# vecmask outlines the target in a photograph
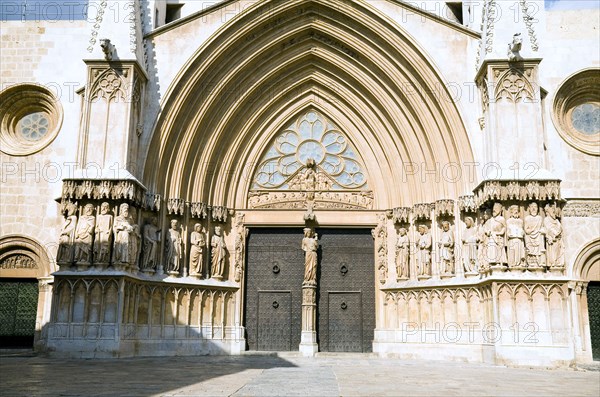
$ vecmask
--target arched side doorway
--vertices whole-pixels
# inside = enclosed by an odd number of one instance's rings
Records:
[[[47,253],[40,244],[26,237],[13,235],[14,236],[4,236],[0,241],[0,348],[33,348],[41,338],[45,312],[48,308],[49,276],[51,272],[50,262]]]
[[[576,345],[579,351],[577,352],[585,361],[594,360],[600,361],[600,238],[590,242],[581,250],[576,259],[573,269],[573,279],[579,280],[573,283],[572,295],[573,312],[576,337],[580,341]]]

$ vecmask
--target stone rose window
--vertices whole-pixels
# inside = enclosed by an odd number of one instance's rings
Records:
[[[354,189],[367,189],[367,179],[362,162],[356,151],[343,132],[327,118],[315,110],[309,110],[294,121],[278,135],[261,160],[252,185],[252,190],[269,189],[295,189],[295,177],[314,164],[318,174],[326,175],[328,182],[328,188],[333,190]]]
[[[553,110],[553,121],[561,137],[570,145],[583,152],[594,155],[600,155],[600,91],[596,88],[600,86],[600,69],[586,69],[568,78],[559,88],[554,99]]]
[[[53,94],[44,87],[32,84],[22,84],[10,87],[0,93],[0,150],[7,154],[15,156],[24,156],[33,154],[45,148],[55,139],[61,127],[63,114],[60,104]]]

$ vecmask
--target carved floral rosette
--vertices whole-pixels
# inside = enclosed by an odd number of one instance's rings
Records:
[[[185,211],[185,200],[178,198],[171,198],[167,200],[167,210],[169,215],[180,215],[180,216],[184,215]]]
[[[145,188],[135,180],[94,180],[72,179],[63,181],[62,193],[61,197],[62,201],[69,200],[80,200],[84,199],[95,200],[103,200],[107,199],[116,200],[125,200],[130,202],[139,207],[146,203]]]
[[[493,201],[504,201],[508,200],[529,201],[533,200],[542,201],[549,201],[560,200],[560,181],[556,180],[542,181],[533,180],[525,181],[506,181],[490,180],[482,183],[474,190],[475,196],[475,203],[480,208]]]

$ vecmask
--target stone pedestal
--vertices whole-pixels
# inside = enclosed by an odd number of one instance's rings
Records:
[[[303,285],[302,318],[302,323],[301,342],[299,346],[299,350],[304,357],[312,357],[317,353],[318,349],[316,329],[316,286]]]

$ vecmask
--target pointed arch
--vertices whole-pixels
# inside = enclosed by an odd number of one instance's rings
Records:
[[[347,132],[362,157],[374,183],[375,207],[381,209],[432,201],[468,192],[467,178],[423,185],[421,173],[413,174],[414,169],[430,169],[453,163],[464,164],[474,159],[462,119],[446,88],[445,82],[431,61],[413,39],[395,23],[365,2],[334,2],[330,0],[290,1],[267,0],[256,4],[224,26],[188,61],[169,90],[156,123],[146,158],[143,180],[151,190],[168,196],[239,208],[244,206],[253,168],[272,137],[294,113],[311,106],[328,115]]]

